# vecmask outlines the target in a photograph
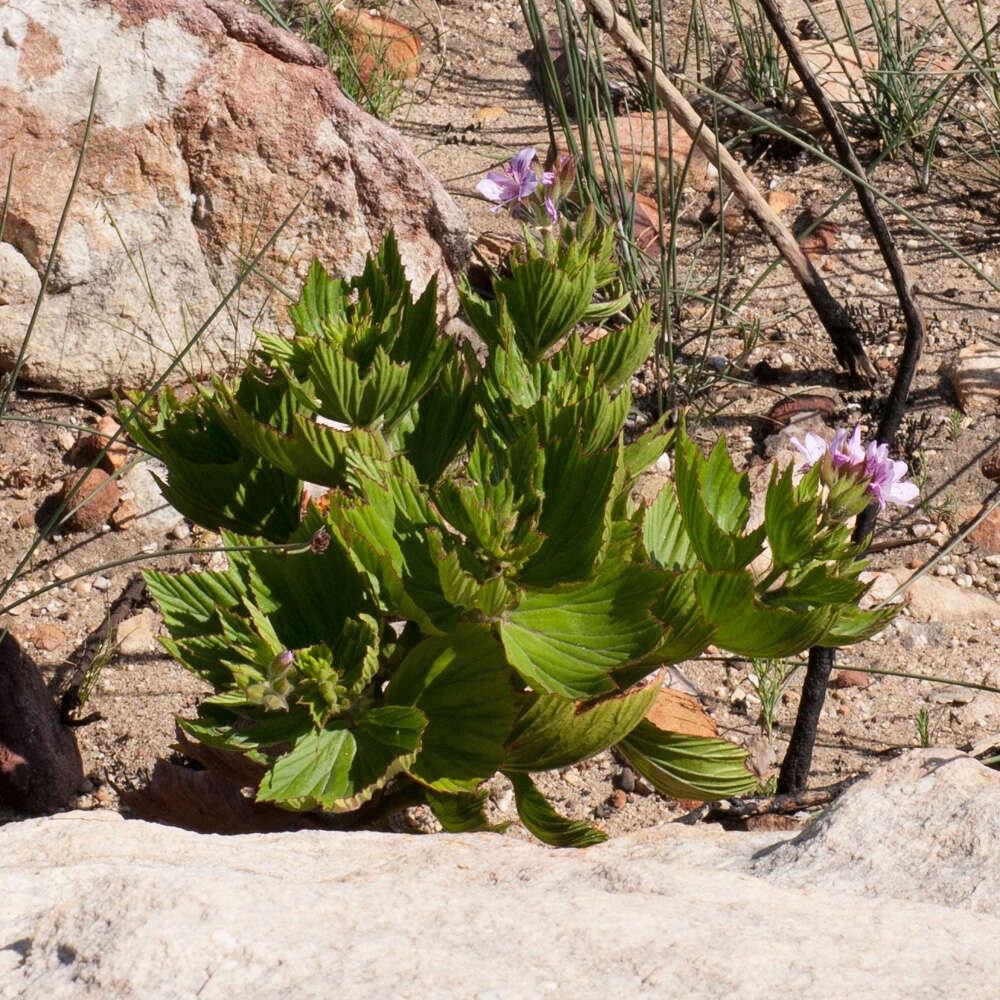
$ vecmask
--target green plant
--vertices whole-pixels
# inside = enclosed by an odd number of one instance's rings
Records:
[[[921,747],[926,748],[930,746],[929,716],[926,707],[922,706],[917,714],[916,721],[919,743]]]
[[[320,0],[307,4],[278,4],[271,0],[253,0],[256,4],[274,23],[288,31],[296,33],[306,41],[317,46],[327,55],[330,71],[336,75],[344,93],[374,116],[384,120],[389,118],[406,98],[405,77],[385,58],[391,40],[373,37],[369,45],[352,44],[348,23],[337,17],[338,5]]]
[[[789,685],[799,666],[797,663],[790,664],[785,658],[752,658],[749,662],[750,669],[747,679],[761,703],[761,722],[765,735],[770,739],[773,735],[774,713],[780,698]]]
[[[948,432],[949,438],[953,441],[957,440],[961,434],[961,415],[959,411],[952,409],[949,414],[949,419]]]
[[[791,66],[758,4],[754,4],[753,10],[746,11],[737,0],[728,0],[740,52],[739,69],[745,91],[753,101],[774,107],[784,108],[789,102],[790,90]]]
[[[627,446],[621,436],[630,403],[627,381],[653,344],[649,309],[586,345],[573,330],[622,309],[597,295],[615,282],[612,234],[584,215],[578,228],[528,243],[489,302],[464,287],[465,313],[490,351],[484,367],[436,331],[434,283],[414,302],[392,236],[351,282],[330,279],[316,263],[292,312],[293,340],[261,333],[259,355],[234,388],[222,384],[182,404],[168,390],[151,413],[121,405],[122,418],[142,445],[160,456],[170,472],[163,493],[182,512],[205,527],[221,528],[232,549],[228,571],[145,576],[170,628],[169,652],[216,689],[181,726],[190,737],[248,757],[261,768],[257,798],[288,808],[351,812],[370,800],[422,797],[450,831],[486,828],[482,783],[499,770],[511,779],[523,823],[549,844],[583,845],[603,835],[557,816],[530,780],[531,772],[569,765],[615,744],[638,772],[667,794],[713,799],[753,788],[742,751],[728,742],[669,734],[643,719],[657,692],[659,666],[696,656],[710,643],[751,657],[781,657],[816,643],[851,644],[881,629],[894,611],[859,612],[861,566],[844,526],[824,513],[819,466],[794,487],[789,470],[771,480],[763,526],[748,532],[749,482],[734,471],[721,441],[705,460],[685,432],[658,424]],[[672,442],[677,482],[648,507],[634,507],[630,485]],[[768,540],[773,572],[757,582],[748,569]],[[329,491],[301,514],[303,481]],[[283,543],[294,551],[254,550],[252,537]]]

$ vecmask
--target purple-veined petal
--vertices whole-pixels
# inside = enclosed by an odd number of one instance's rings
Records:
[[[806,471],[822,458],[827,451],[827,444],[823,438],[810,432],[806,432],[804,444],[796,438],[791,438],[791,443],[807,460],[807,464],[802,467],[802,471]]]

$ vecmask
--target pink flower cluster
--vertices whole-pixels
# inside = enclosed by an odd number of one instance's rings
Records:
[[[920,492],[914,483],[902,481],[907,474],[906,462],[892,460],[888,456],[888,445],[871,442],[865,447],[861,441],[861,426],[857,425],[852,434],[845,430],[838,430],[829,445],[821,436],[806,433],[804,444],[793,438],[792,443],[808,460],[803,469],[807,470],[828,456],[832,464],[832,473],[868,479],[867,492],[883,510],[888,503],[911,507]]]
[[[538,171],[534,163],[537,151],[529,147],[519,150],[510,163],[497,170],[491,170],[476,186],[477,191],[489,200],[497,203],[493,211],[507,206],[513,216],[544,229],[557,224],[559,203],[572,189],[575,177],[575,162],[572,157],[562,157],[555,170]]]
[[[513,213],[517,218],[522,203],[533,195],[540,183],[543,188],[552,186],[555,179],[554,171],[543,171],[539,177],[532,165],[536,152],[534,148],[523,148],[515,155],[510,164],[503,167],[501,171],[490,171],[475,187],[488,200],[499,202],[492,211],[508,205],[513,205]],[[545,207],[553,223],[557,218],[556,210],[549,196],[545,193],[544,200]]]

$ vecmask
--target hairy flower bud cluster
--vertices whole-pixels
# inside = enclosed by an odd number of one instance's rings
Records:
[[[294,689],[299,674],[294,667],[294,654],[289,650],[285,650],[274,658],[269,668],[267,680],[250,685],[246,690],[247,698],[262,705],[269,711],[288,710],[288,697]]]
[[[808,459],[802,471],[818,466],[820,479],[829,489],[828,508],[833,519],[840,520],[859,514],[873,499],[882,510],[889,503],[911,508],[920,491],[915,484],[903,481],[908,472],[906,463],[888,458],[888,445],[871,442],[865,447],[861,441],[861,428],[858,424],[851,433],[844,429],[838,430],[829,445],[821,436],[807,432],[804,443],[792,438],[792,444]]]
[[[555,170],[538,172],[534,163],[537,151],[529,146],[520,150],[508,165],[503,166],[500,171],[490,171],[475,187],[488,200],[497,202],[494,211],[506,206],[515,218],[545,229],[557,223],[559,202],[571,191],[575,178],[575,162],[572,157],[564,156]]]

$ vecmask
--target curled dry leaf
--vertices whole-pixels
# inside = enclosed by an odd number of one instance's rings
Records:
[[[685,692],[667,688],[661,688],[652,707],[646,715],[646,719],[661,730],[695,737],[714,738],[720,736],[716,725],[693,696]]]

